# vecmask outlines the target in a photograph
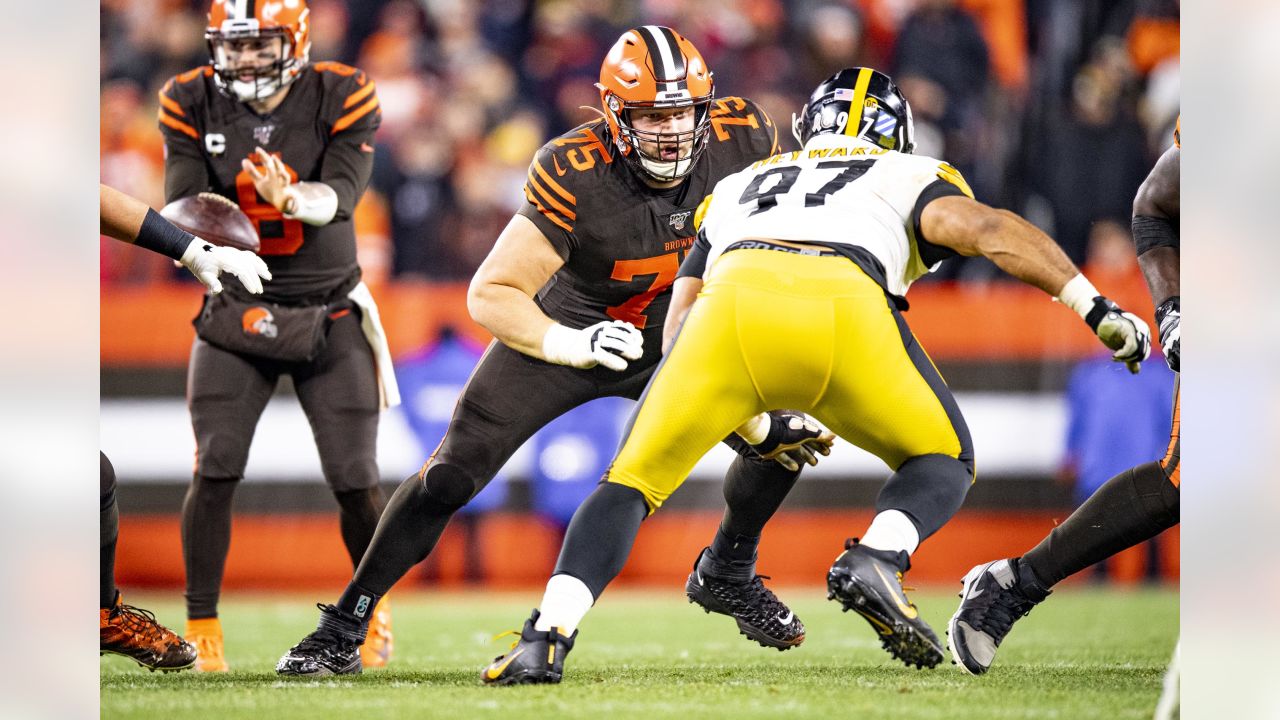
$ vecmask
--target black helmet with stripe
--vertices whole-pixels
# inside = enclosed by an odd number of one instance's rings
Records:
[[[862,138],[882,148],[910,154],[914,148],[914,138],[912,116],[908,102],[889,76],[866,66],[842,69],[817,86],[799,116],[793,115],[793,133],[802,146],[813,136],[824,134],[840,134]]]

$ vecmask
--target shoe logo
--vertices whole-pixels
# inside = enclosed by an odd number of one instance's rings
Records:
[[[985,590],[983,589],[976,589],[970,592],[968,598],[972,599],[984,594]]]
[[[794,618],[794,612],[789,610],[786,615],[778,615],[778,621],[784,626],[790,625]]]
[[[909,604],[905,602],[905,597],[900,597],[899,592],[895,587],[895,583],[891,582],[883,573],[878,565],[873,566],[880,578],[892,597],[897,608],[901,612],[909,619],[916,619],[918,616],[918,611]]]
[[[369,596],[361,594],[359,598],[353,614],[363,619],[367,613],[371,599]]]
[[[519,648],[505,657],[505,660],[500,664],[495,663],[486,669],[486,678],[490,680],[494,680],[498,679],[512,662],[524,652],[525,648]]]
[[[699,586],[704,586],[705,583],[701,574],[699,570],[695,570],[695,575],[697,582]]]

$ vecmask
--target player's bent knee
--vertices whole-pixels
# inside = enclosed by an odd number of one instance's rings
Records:
[[[424,489],[431,498],[444,505],[461,506],[466,504],[478,491],[477,483],[465,471],[453,464],[442,462],[430,462],[422,475]]]
[[[105,509],[114,501],[116,482],[116,477],[113,466],[109,459],[100,450],[100,508]]]
[[[673,490],[663,490],[626,473],[620,473],[610,470],[604,478],[604,482],[610,483],[630,488],[641,494],[647,506],[650,515],[660,508],[667,498],[669,498]]]

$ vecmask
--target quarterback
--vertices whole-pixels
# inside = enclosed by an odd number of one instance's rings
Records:
[[[974,477],[974,455],[965,421],[953,397],[901,315],[909,285],[951,255],[985,255],[1011,274],[1062,300],[1134,371],[1150,349],[1146,325],[1099,294],[1051,239],[1022,219],[975,201],[964,179],[949,164],[913,154],[911,109],[889,77],[868,67],[841,70],[817,87],[792,127],[803,149],[766,158],[720,181],[697,211],[697,241],[678,272],[669,320],[684,325],[648,390],[622,447],[600,486],[574,515],[557,572],[581,572],[580,582],[603,589],[624,565],[643,518],[660,507],[707,449],[733,429],[769,407],[788,407],[811,414],[845,439],[880,457],[894,472],[877,498],[877,514],[861,541],[850,539],[828,573],[829,596],[867,619],[890,654],[909,665],[932,668],[943,659],[941,644],[903,592],[902,579],[915,549],[958,510]],[[485,671],[518,676],[525,682],[557,682],[586,608],[558,602],[549,592],[540,611],[553,628],[550,635],[525,635]]]
[[[305,1],[216,0],[211,7],[205,32],[211,63],[172,77],[160,90],[159,124],[165,140],[165,181],[167,202],[211,191],[237,203],[256,227],[273,281],[256,299],[238,282],[228,281],[224,293],[205,296],[189,363],[188,400],[196,443],[195,469],[182,511],[182,540],[186,572],[187,636],[199,649],[198,671],[227,671],[217,604],[230,541],[232,498],[244,473],[255,427],[282,375],[289,375],[312,429],[325,478],[339,506],[340,532],[352,564],[360,562],[384,504],[374,452],[380,409],[399,402],[377,310],[357,266],[352,213],[373,172],[373,137],[381,116],[374,83],[360,70],[333,62],[310,62],[309,10]],[[384,665],[392,647],[386,604],[378,608],[365,664]]]

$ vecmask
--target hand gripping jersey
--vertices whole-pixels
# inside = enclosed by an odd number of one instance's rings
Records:
[[[263,296],[267,300],[290,303],[305,299],[318,302],[358,281],[352,211],[369,182],[373,160],[373,135],[381,120],[374,84],[360,70],[337,63],[321,62],[310,65],[292,85],[282,104],[267,116],[259,116],[246,105],[218,91],[210,65],[172,77],[160,91],[159,124],[165,140],[166,202],[210,191],[236,201],[258,230],[263,245],[260,252],[274,275]],[[322,227],[286,218],[259,196],[248,173],[241,168],[241,160],[252,157],[258,146],[282,158],[295,182],[320,181],[332,187],[338,195],[338,210],[333,220]],[[234,292],[244,292],[233,278],[226,286]]]
[[[698,212],[698,242],[679,275],[706,277],[717,258],[732,244],[747,239],[777,239],[823,245],[854,261],[904,308],[906,291],[914,280],[936,269],[942,260],[956,253],[931,243],[920,233],[919,214],[930,201],[946,195],[973,195],[960,173],[946,163],[930,158],[885,150],[858,138],[826,134],[813,137],[801,151],[774,155],[722,180]]]
[[[777,129],[762,109],[744,98],[730,97],[714,101],[710,114],[712,127],[708,148],[682,184],[670,190],[657,190],[645,185],[616,153],[603,120],[580,126],[544,144],[530,166],[524,191],[527,202],[519,212],[534,222],[566,262],[537,295],[538,305],[553,319],[574,329],[611,319],[630,322],[646,334],[646,356],[660,352],[660,334],[670,300],[670,289],[685,254],[694,242],[693,212],[720,179],[777,150]]]

